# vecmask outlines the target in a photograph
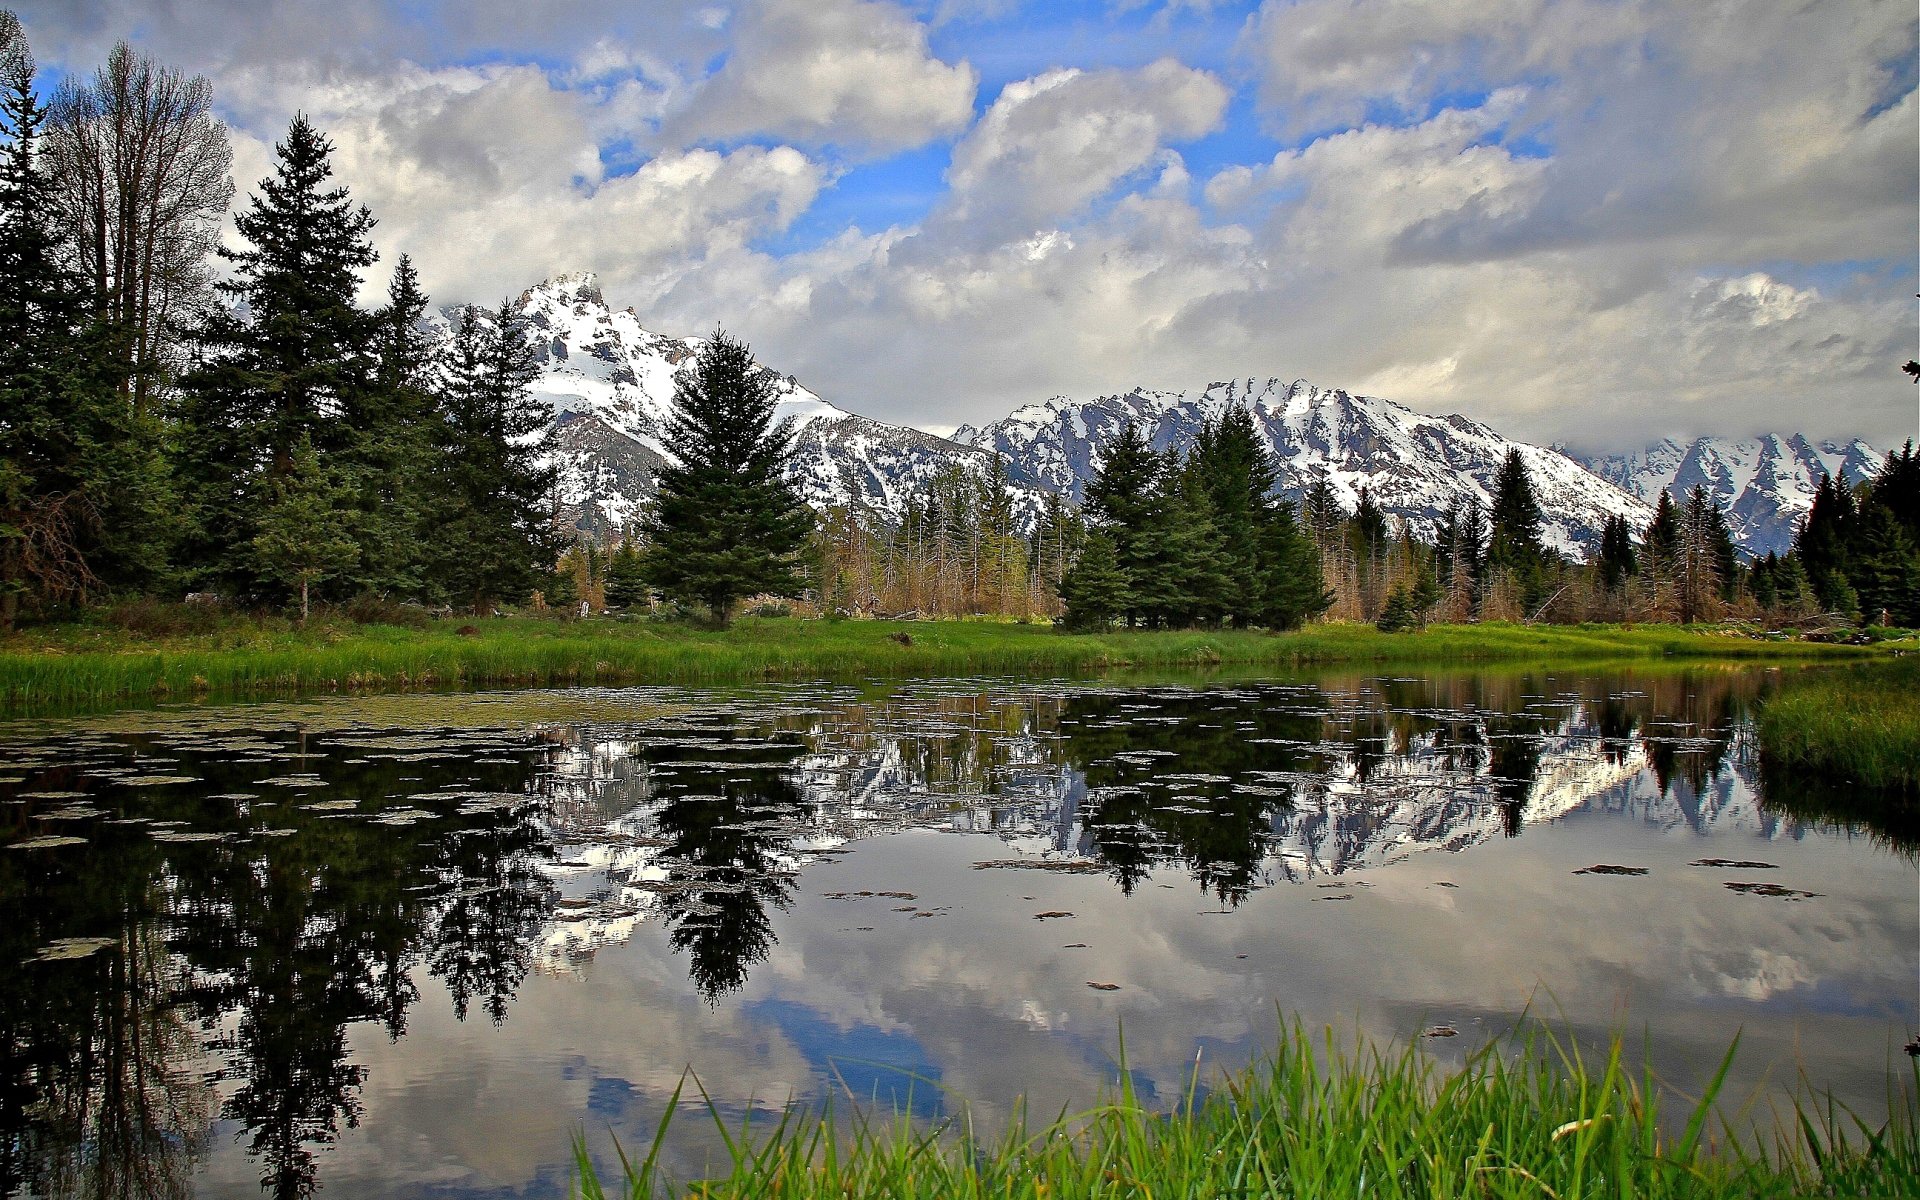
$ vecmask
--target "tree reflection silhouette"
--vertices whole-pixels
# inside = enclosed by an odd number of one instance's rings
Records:
[[[176,750],[201,783],[140,789],[139,817],[180,825],[218,840],[157,843],[143,830],[96,824],[84,855],[0,858],[0,951],[19,963],[50,938],[55,913],[61,937],[96,928],[118,946],[77,962],[48,962],[0,974],[0,1043],[6,1091],[0,1093],[0,1194],[185,1195],[191,1159],[206,1135],[205,1081],[231,1089],[219,1111],[262,1166],[262,1190],[277,1198],[309,1195],[316,1187],[317,1151],[357,1123],[366,1068],[349,1060],[347,1027],[369,1021],[400,1037],[418,993],[410,974],[420,963],[445,976],[461,1015],[477,995],[498,1022],[525,972],[554,888],[533,865],[554,852],[529,813],[459,812],[457,798],[415,800],[433,814],[415,826],[369,821],[373,809],[411,791],[474,781],[473,764],[311,758],[315,788],[276,792],[259,784],[286,763]],[[536,764],[518,761],[480,769],[479,785],[493,792],[526,791]],[[352,814],[313,811],[303,805],[315,797],[366,804]],[[130,809],[133,798],[96,782],[100,803]]]

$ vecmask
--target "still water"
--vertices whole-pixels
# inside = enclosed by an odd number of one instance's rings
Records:
[[[1837,785],[1761,777],[1747,713],[1778,673],[1714,670],[1600,675],[1574,672],[1129,682],[950,680],[747,689],[529,692],[188,709],[0,725],[0,1196],[562,1196],[575,1131],[608,1163],[614,1139],[642,1145],[688,1069],[729,1117],[837,1095],[937,1119],[963,1106],[992,1129],[1024,1094],[1037,1114],[1089,1102],[1116,1078],[1120,1029],[1134,1086],[1171,1106],[1194,1072],[1244,1064],[1289,1020],[1423,1046],[1449,1064],[1531,1012],[1586,1044],[1621,1032],[1675,1088],[1696,1087],[1740,1033],[1732,1095],[1766,1099],[1804,1075],[1868,1115],[1885,1110],[1887,1074],[1920,1021],[1920,884],[1914,827]],[[708,1159],[712,1125],[684,1119],[669,1154],[684,1177]]]

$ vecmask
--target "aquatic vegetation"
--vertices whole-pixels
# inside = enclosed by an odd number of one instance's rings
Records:
[[[1018,1116],[998,1137],[980,1134],[964,1114],[932,1127],[861,1110],[787,1108],[769,1127],[729,1126],[710,1101],[705,1105],[728,1155],[706,1180],[668,1179],[659,1155],[687,1084],[675,1092],[648,1152],[635,1158],[617,1147],[619,1171],[604,1183],[582,1134],[574,1140],[575,1198],[603,1200],[607,1197],[936,1197],[1259,1196],[1282,1197],[1664,1197],[1920,1196],[1920,1064],[1890,1079],[1893,1119],[1875,1128],[1811,1094],[1797,1099],[1791,1116],[1766,1126],[1723,1108],[1721,1090],[1739,1045],[1737,1036],[1702,1095],[1688,1103],[1664,1086],[1649,1067],[1633,1067],[1617,1038],[1598,1062],[1539,1026],[1487,1044],[1449,1072],[1417,1044],[1384,1048],[1363,1042],[1347,1049],[1296,1024],[1265,1061],[1213,1080],[1196,1073],[1173,1112],[1161,1111],[1134,1091],[1122,1050],[1117,1089],[1094,1106],[1035,1128]]]
[[[1785,680],[1779,694],[1766,703],[1757,722],[1762,755],[1770,781],[1799,779],[1920,796],[1920,658],[1906,657],[1849,670],[1799,673]],[[1836,795],[1814,800],[1815,807],[1845,807],[1845,796]]]

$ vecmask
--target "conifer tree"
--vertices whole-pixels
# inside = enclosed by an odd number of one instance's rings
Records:
[[[0,9],[0,171],[0,630],[13,626],[25,602],[62,602],[83,597],[97,584],[102,555],[103,512],[130,487],[140,485],[140,439],[113,387],[115,331],[94,320],[82,285],[62,264],[62,243],[51,186],[38,158],[45,111],[34,91],[35,65],[16,17]]]
[[[626,609],[644,605],[647,601],[647,590],[641,554],[631,540],[623,540],[610,557],[607,570],[606,599],[609,608]]]
[[[386,306],[373,315],[373,379],[354,392],[343,417],[347,427],[340,459],[355,469],[360,485],[352,499],[361,562],[353,580],[363,591],[420,598],[430,593],[426,546],[435,535],[433,524],[435,457],[445,438],[433,391],[434,339],[420,325],[429,304],[409,256],[402,255],[396,263]]]
[[[359,548],[352,539],[349,503],[352,489],[339,483],[336,472],[320,460],[309,439],[303,437],[291,452],[287,469],[270,477],[252,549],[264,575],[297,591],[302,625],[309,615],[312,586],[350,569],[359,557]]]
[[[553,468],[544,461],[548,410],[527,389],[538,371],[533,352],[510,304],[504,300],[492,315],[467,309],[443,355],[438,386],[442,445],[437,456],[435,534],[431,577],[442,593],[485,614],[496,601],[521,602],[544,580],[554,558],[558,540],[548,510]]]
[[[1823,474],[1808,514],[1797,528],[1792,555],[1798,560],[1810,583],[1816,602],[1827,611],[1846,613],[1857,611],[1858,597],[1848,580],[1849,552],[1859,517],[1858,498],[1846,481]]]
[[[1282,502],[1274,508],[1262,532],[1265,588],[1258,621],[1270,629],[1289,630],[1326,611],[1334,599],[1326,585],[1320,551],[1306,531],[1299,527],[1292,504]]]
[[[1541,540],[1542,513],[1529,473],[1517,448],[1510,449],[1496,477],[1490,515],[1486,568],[1508,572],[1518,586],[1524,603],[1529,609],[1545,595],[1548,555]]]
[[[237,307],[214,310],[197,333],[200,363],[182,378],[183,416],[193,436],[182,439],[179,467],[196,518],[186,554],[211,581],[240,595],[265,597],[275,586],[252,557],[253,539],[276,477],[291,471],[294,449],[304,443],[328,459],[350,441],[344,414],[357,406],[372,376],[374,323],[353,303],[362,272],[376,257],[368,239],[374,220],[364,206],[354,204],[344,187],[330,187],[332,144],[301,115],[275,150],[275,168],[234,222],[245,246],[218,251],[233,273],[219,288]]]
[[[1129,596],[1128,624],[1139,624],[1147,608],[1158,606],[1160,593],[1165,590],[1164,565],[1168,551],[1157,492],[1162,464],[1140,429],[1130,423],[1114,438],[1098,471],[1085,488],[1085,510],[1091,526],[1104,532],[1113,543],[1116,561],[1126,582]]]
[[[1607,592],[1618,592],[1624,585],[1626,580],[1638,572],[1638,562],[1625,515],[1613,514],[1605,520],[1595,561],[1595,567],[1600,585]]]
[[[754,363],[747,345],[717,331],[690,366],[676,377],[675,416],[667,440],[679,459],[659,469],[657,502],[646,518],[646,575],[651,586],[667,598],[704,604],[716,624],[727,625],[737,600],[754,595],[798,597],[805,586],[797,559],[812,529],[814,519],[782,472],[792,454],[792,428],[773,421],[776,399],[772,375]]]
[[[1112,539],[1103,532],[1096,531],[1088,535],[1078,559],[1061,581],[1059,591],[1064,607],[1062,626],[1077,632],[1105,630],[1131,606],[1126,577],[1120,569]]]

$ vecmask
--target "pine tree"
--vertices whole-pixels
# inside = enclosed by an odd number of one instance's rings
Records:
[[[1095,532],[1088,535],[1078,559],[1060,582],[1059,593],[1064,605],[1062,626],[1071,631],[1095,631],[1107,629],[1131,604],[1126,577],[1120,569],[1112,539],[1103,532]]]
[[[1823,475],[1808,514],[1797,529],[1792,552],[1810,582],[1816,602],[1827,611],[1846,613],[1857,611],[1858,597],[1848,580],[1849,552],[1859,518],[1858,498],[1846,481]]]
[[[1417,619],[1416,606],[1407,588],[1397,585],[1391,591],[1376,622],[1377,628],[1383,632],[1401,632],[1413,628]]]
[[[353,539],[348,503],[352,489],[338,481],[337,472],[324,465],[305,437],[292,448],[287,469],[271,476],[252,549],[263,575],[298,591],[301,624],[309,618],[311,587],[351,568],[360,554]]]
[[[1907,627],[1920,626],[1920,554],[1891,509],[1875,502],[1862,507],[1846,577],[1856,591],[1860,610],[1867,621]]]
[[[805,587],[796,559],[813,527],[813,517],[781,472],[792,455],[792,427],[774,424],[775,393],[772,375],[753,362],[748,346],[718,331],[690,366],[676,377],[675,416],[667,440],[680,461],[660,468],[657,504],[646,517],[648,582],[665,597],[704,604],[716,624],[727,625],[737,600],[754,595],[797,597]]]
[[[40,167],[40,131],[46,114],[33,89],[35,65],[14,14],[0,9],[0,132],[7,140],[0,152],[0,629],[13,627],[23,602],[56,603],[82,598],[100,582],[95,568],[106,564],[103,515],[114,503],[127,501],[126,489],[143,484],[144,442],[113,386],[117,332],[96,322],[81,282],[62,267],[63,249],[50,182]]]
[[[1264,528],[1273,518],[1277,501],[1271,496],[1278,477],[1248,408],[1233,404],[1222,415],[1219,422],[1204,425],[1192,451],[1189,464],[1204,489],[1219,538],[1221,572],[1224,577],[1224,611],[1236,626],[1244,627],[1257,621],[1264,605],[1268,567],[1264,545]]]
[[[504,301],[492,315],[468,309],[443,354],[438,391],[442,445],[436,457],[434,554],[429,576],[443,594],[471,604],[476,612],[487,613],[495,601],[522,602],[544,579],[557,551],[557,536],[548,513],[553,471],[544,458],[548,410],[527,390],[538,369],[527,337],[510,304]]]
[[[275,171],[234,221],[245,247],[219,250],[233,273],[218,289],[236,304],[236,312],[216,308],[196,334],[201,362],[181,379],[184,421],[192,436],[182,439],[178,470],[187,488],[195,521],[186,552],[210,582],[243,596],[266,597],[275,587],[252,558],[251,545],[275,478],[291,470],[294,449],[304,442],[328,459],[351,441],[343,414],[358,405],[373,373],[374,321],[353,303],[362,272],[376,257],[368,239],[374,220],[364,206],[355,205],[344,187],[330,187],[332,144],[303,117],[296,117],[276,151]]]

